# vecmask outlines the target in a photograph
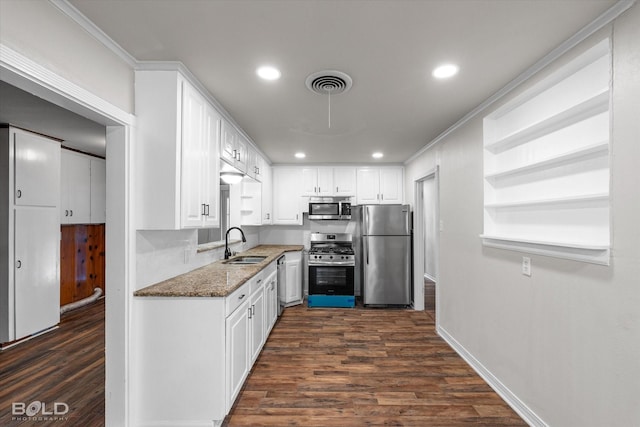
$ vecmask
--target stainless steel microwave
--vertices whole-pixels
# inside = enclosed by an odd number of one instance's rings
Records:
[[[351,203],[346,201],[311,201],[309,204],[309,220],[351,220]]]

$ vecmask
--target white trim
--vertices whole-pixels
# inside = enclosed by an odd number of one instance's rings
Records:
[[[83,14],[74,6],[66,0],[49,0],[50,3],[56,7],[85,30],[92,36],[115,54],[133,68],[137,62],[135,58],[105,33],[94,23]]]
[[[424,252],[425,244],[422,238],[418,238],[424,234],[424,203],[422,187],[427,179],[434,179],[436,187],[436,196],[438,205],[436,208],[436,221],[439,221],[439,166],[436,166],[428,172],[419,175],[414,181],[414,233],[413,237],[414,243],[414,251],[413,255],[414,261],[414,267],[413,271],[414,279],[413,287],[414,291],[414,309],[419,310],[424,310],[424,278],[426,275],[424,271]],[[436,267],[439,262],[439,235],[436,235],[436,246],[438,250],[436,254]],[[436,326],[438,319],[438,292],[436,289]],[[437,282],[436,278],[430,279],[431,281]]]
[[[107,165],[107,175],[111,174],[113,179],[108,179],[107,200],[107,225],[106,240],[108,248],[116,248],[107,259],[107,286],[113,285],[106,299],[107,308],[106,335],[107,347],[105,389],[106,397],[106,417],[107,425],[129,426],[130,393],[129,388],[129,341],[131,290],[135,284],[135,232],[132,219],[135,201],[132,192],[134,183],[131,176],[131,156],[134,150],[131,134],[135,121],[135,117],[8,47],[0,43],[0,79],[19,88],[30,92],[65,109],[81,114],[106,126],[107,132],[107,152],[111,152]]]
[[[505,96],[553,62],[572,49],[577,45],[599,30],[613,21],[620,15],[636,3],[636,0],[620,0],[611,7],[564,42],[555,48],[522,73],[508,83],[502,88],[468,113],[404,162],[405,166],[409,164],[435,145],[441,142],[448,136],[493,104]]]
[[[583,262],[606,266],[610,265],[610,246],[602,246],[578,244],[569,242],[545,242],[498,236],[480,235],[483,246],[488,247],[525,253]]]
[[[441,326],[437,324],[437,332],[487,383],[507,404],[531,426],[536,427],[549,427],[540,417],[520,399],[463,346]]]
[[[55,93],[59,98],[56,103],[64,108],[70,109],[71,104],[78,105],[97,114],[101,117],[109,119],[114,124],[133,124],[134,116],[128,113],[72,82],[60,76],[27,57],[5,45],[0,42],[0,79],[14,85],[16,77],[24,79],[30,83]]]

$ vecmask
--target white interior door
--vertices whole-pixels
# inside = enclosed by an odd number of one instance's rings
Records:
[[[59,263],[60,229],[57,208],[23,208],[15,210],[15,260],[14,264],[15,280],[15,320],[16,340],[40,331],[59,323],[60,295]]]

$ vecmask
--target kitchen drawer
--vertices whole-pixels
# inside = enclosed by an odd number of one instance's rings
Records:
[[[264,285],[264,279],[267,277],[263,275],[264,271],[264,270],[255,275],[250,281],[251,285],[250,284],[251,288],[250,292],[252,293],[254,292]]]
[[[244,284],[236,290],[225,299],[225,317],[227,317],[237,309],[244,302],[249,300],[252,287],[251,289],[253,278],[250,281]]]

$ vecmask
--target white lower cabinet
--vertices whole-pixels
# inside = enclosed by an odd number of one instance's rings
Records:
[[[288,252],[285,254],[286,276],[285,305],[289,306],[303,303],[302,284],[302,252],[298,251],[296,252]]]
[[[133,359],[131,394],[136,404],[132,411],[133,425],[220,425],[230,410],[264,344],[277,316],[276,266],[274,261],[227,297],[134,297],[132,350]]]
[[[259,355],[265,341],[266,325],[266,316],[265,311],[266,307],[265,300],[265,290],[264,285],[261,284],[252,294],[251,299],[250,329],[251,343],[251,365],[253,364]]]
[[[248,297],[245,302],[239,307],[226,320],[226,338],[227,366],[226,379],[227,387],[226,400],[225,404],[227,408],[231,407],[247,376],[250,368],[250,323],[251,321],[250,317],[251,306]]]
[[[266,318],[265,322],[267,326],[266,336],[267,336],[277,321],[278,313],[278,304],[279,306],[277,290],[277,272],[273,272],[266,280],[265,287],[265,300],[266,308],[265,310]]]

